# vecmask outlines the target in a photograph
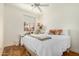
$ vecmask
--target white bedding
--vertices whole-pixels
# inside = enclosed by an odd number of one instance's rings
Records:
[[[66,35],[47,35],[49,36],[53,39],[44,40],[46,41],[41,41],[35,38],[28,35],[26,35],[26,36],[22,38],[22,45],[23,43],[25,47],[28,48],[35,53],[40,56],[60,56],[64,53],[63,52],[67,50],[67,48],[71,47],[70,46],[70,36]],[[43,35],[45,35],[44,33]]]

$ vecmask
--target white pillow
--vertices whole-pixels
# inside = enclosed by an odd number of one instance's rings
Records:
[[[62,35],[70,35],[70,30],[63,30]]]

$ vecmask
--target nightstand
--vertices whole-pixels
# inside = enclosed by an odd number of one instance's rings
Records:
[[[21,46],[21,40],[25,35],[24,34],[20,34],[19,37],[19,46]]]

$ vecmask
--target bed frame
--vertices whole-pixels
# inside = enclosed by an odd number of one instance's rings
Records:
[[[37,54],[32,51],[27,47],[26,47],[23,45],[27,50],[30,56],[39,56]]]

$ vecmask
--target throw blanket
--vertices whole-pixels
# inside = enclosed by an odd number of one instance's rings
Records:
[[[31,34],[30,36],[37,39],[42,41],[47,40],[52,38],[44,34]]]

